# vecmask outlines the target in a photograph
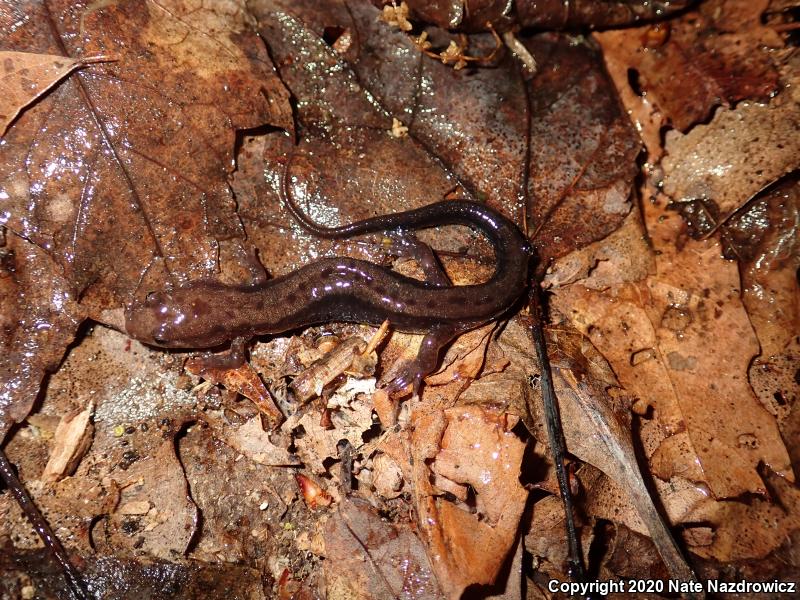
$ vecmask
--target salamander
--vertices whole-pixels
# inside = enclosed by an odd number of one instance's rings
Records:
[[[388,319],[392,327],[401,331],[426,334],[416,360],[406,365],[397,377],[386,385],[388,391],[399,391],[411,384],[418,390],[423,377],[436,369],[441,348],[458,334],[498,318],[509,311],[527,287],[531,250],[526,238],[510,220],[488,206],[470,201],[454,200],[437,202],[417,209],[375,217],[334,228],[323,227],[309,220],[289,198],[283,198],[291,213],[306,228],[318,236],[337,239],[381,231],[418,229],[450,224],[471,226],[481,231],[493,245],[496,262],[495,272],[488,281],[476,285],[452,286],[436,275],[420,281],[366,261],[349,258],[324,258],[282,276],[253,285],[229,285],[207,280],[196,281],[172,290],[149,293],[144,300],[132,303],[126,310],[126,328],[129,336],[151,345],[171,348],[208,349],[239,339],[285,332],[327,322],[350,322],[377,325]]]

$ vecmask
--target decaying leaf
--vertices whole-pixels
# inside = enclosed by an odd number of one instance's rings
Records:
[[[743,99],[765,101],[778,87],[778,73],[768,46],[783,47],[783,41],[775,31],[761,25],[761,16],[768,4],[767,0],[756,2],[745,0],[710,0],[702,3],[701,10],[665,23],[657,23],[631,30],[606,31],[597,35],[603,45],[614,54],[624,54],[627,60],[628,78],[637,93],[662,114],[665,122],[683,133],[697,123],[705,121],[715,107],[721,105],[728,107]],[[733,13],[738,10],[739,23],[733,24]]]
[[[795,61],[785,44],[794,25],[787,1],[706,0],[672,19],[658,19],[690,3],[615,2],[556,2],[321,3],[311,0],[225,1],[196,6],[177,1],[80,4],[0,1],[3,49],[33,55],[114,57],[62,77],[13,120],[0,146],[0,431],[10,430],[6,452],[92,586],[102,594],[303,598],[452,598],[475,594],[507,600],[528,596],[547,599],[549,579],[567,580],[565,522],[538,408],[539,374],[524,316],[488,325],[453,342],[419,398],[391,398],[374,388],[398,358],[413,358],[419,337],[397,332],[359,367],[313,367],[336,344],[349,359],[361,326],[329,323],[255,343],[249,368],[204,374],[259,403],[267,417],[289,416],[282,428],[269,432],[251,404],[181,372],[185,352],[151,350],[103,327],[78,329],[86,316],[119,328],[123,305],[134,297],[203,277],[245,285],[265,278],[259,260],[274,277],[329,254],[355,255],[421,279],[419,265],[385,240],[370,238],[334,243],[313,238],[291,219],[279,199],[282,180],[310,218],[329,226],[455,197],[487,202],[521,224],[538,249],[549,297],[549,345],[569,450],[567,466],[585,562],[599,578],[693,577],[653,505],[659,503],[697,573],[711,578],[785,576],[800,565],[792,467],[800,466],[800,412],[794,391],[798,357],[796,256]],[[58,596],[34,534],[7,494],[0,494],[0,594]],[[491,246],[465,227],[420,231],[456,285],[486,280],[496,266]],[[71,476],[44,486],[45,471],[59,417],[84,410],[95,402],[95,438]],[[601,27],[644,19],[652,25],[591,36],[522,30],[516,26]],[[690,218],[707,240],[690,240],[680,216]],[[645,140],[647,164],[636,165],[641,143],[629,114]],[[658,178],[682,211],[669,213]],[[77,330],[81,335],[62,365],[58,363]]]
[[[332,429],[321,424],[321,411],[313,405],[309,405],[288,418],[281,426],[281,431],[294,435],[298,455],[307,466],[316,474],[327,473],[327,463],[331,460],[338,460],[339,453],[337,447],[340,440],[345,439],[358,449],[364,442],[364,434],[373,427],[372,407],[366,395],[374,390],[374,380],[357,380],[349,379],[344,385],[344,389],[341,398],[348,400],[344,404],[340,403],[334,405],[330,415]]]
[[[214,435],[223,441],[232,448],[256,463],[267,466],[297,466],[301,463],[298,458],[282,448],[273,444],[267,432],[263,429],[260,417],[253,417],[240,426],[235,427],[226,422],[224,418],[218,415],[208,415],[207,418],[215,429]]]
[[[564,425],[564,433],[569,451],[607,474],[625,490],[658,550],[671,576],[684,581],[695,580],[690,566],[686,563],[667,526],[657,510],[642,476],[635,454],[630,429],[630,414],[624,396],[615,398],[609,393],[617,383],[608,364],[589,342],[579,340],[568,332],[555,332],[552,339],[559,351],[553,358],[555,386]]]
[[[764,479],[770,491],[771,499],[756,498],[749,504],[733,501],[704,506],[692,514],[689,520],[702,524],[709,523],[714,527],[709,543],[695,546],[692,550],[700,556],[725,562],[764,557],[784,543],[789,536],[800,527],[798,503],[800,499],[800,492],[792,482],[768,470],[765,474]]]
[[[115,60],[77,71],[19,116],[3,137],[0,153],[0,222],[17,241],[17,260],[39,251],[56,273],[25,285],[24,277],[16,276],[18,297],[24,299],[26,313],[37,312],[37,327],[53,338],[44,343],[27,318],[18,319],[3,341],[9,347],[3,354],[31,353],[18,361],[27,371],[29,383],[15,388],[13,375],[2,379],[3,393],[18,407],[2,409],[4,428],[31,409],[27,391],[53,363],[46,355],[63,353],[87,310],[98,320],[119,324],[118,310],[129,301],[147,272],[149,285],[162,287],[168,278],[178,281],[216,273],[221,242],[244,237],[226,180],[233,164],[235,128],[258,126],[267,122],[292,130],[288,94],[271,69],[263,44],[253,32],[242,4],[232,0],[199,10],[179,2],[137,2],[79,7],[71,2],[5,3],[0,11],[0,42],[6,50],[43,54],[112,56]],[[62,293],[38,295],[36,287],[49,285],[63,277]],[[77,296],[82,300],[82,312],[67,308]],[[19,274],[31,269],[33,262],[18,267]],[[69,310],[52,307],[54,301]]]

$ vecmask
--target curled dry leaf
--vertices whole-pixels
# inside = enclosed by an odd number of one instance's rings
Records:
[[[249,363],[244,363],[239,367],[230,369],[207,367],[202,357],[188,359],[185,364],[185,370],[215,384],[222,384],[229,390],[238,393],[252,401],[273,429],[277,427],[284,418],[258,374]]]
[[[649,533],[671,576],[682,581],[690,581],[696,579],[691,568],[683,557],[666,524],[658,512],[640,471],[631,437],[629,408],[622,398],[615,398],[608,392],[618,385],[609,365],[595,348],[575,332],[554,332],[552,338],[555,349],[553,360],[554,380],[568,450],[576,456],[600,469],[625,489]]]
[[[383,497],[389,499],[398,497],[403,491],[404,482],[402,470],[398,464],[387,454],[379,453],[373,458],[372,465],[372,475],[371,482],[378,494]]]
[[[327,507],[331,505],[333,501],[333,497],[316,482],[312,479],[302,474],[297,474],[295,477],[303,499],[307,506],[312,510]]]
[[[491,337],[497,328],[497,323],[492,323],[469,332],[461,336],[452,344],[448,348],[442,361],[440,371],[424,379],[428,385],[439,385],[448,383],[454,379],[471,380],[477,377],[485,362],[486,350]]]

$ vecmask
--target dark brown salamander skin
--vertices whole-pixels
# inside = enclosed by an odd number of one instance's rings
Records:
[[[450,224],[467,225],[481,230],[493,245],[496,257],[496,271],[487,282],[475,285],[443,287],[440,283],[415,280],[369,262],[346,258],[323,259],[280,277],[250,286],[233,286],[207,281],[199,281],[171,291],[150,293],[143,302],[133,304],[126,313],[126,329],[131,336],[146,343],[171,348],[213,348],[234,339],[279,333],[327,322],[352,322],[378,325],[387,319],[396,330],[429,334],[416,365],[417,370],[430,372],[435,366],[440,346],[459,333],[498,318],[512,306],[526,288],[531,254],[527,241],[515,225],[499,213],[485,205],[466,201],[444,201],[410,211],[376,217],[334,229],[317,228],[315,232],[325,237],[338,238],[396,229],[415,229]],[[418,382],[424,373],[412,375]]]

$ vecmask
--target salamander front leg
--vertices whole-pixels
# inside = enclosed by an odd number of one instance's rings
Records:
[[[382,383],[382,387],[390,394],[395,394],[402,391],[411,385],[413,395],[418,396],[424,377],[435,371],[438,365],[441,349],[463,330],[457,326],[451,325],[440,325],[425,335],[416,358],[410,361],[406,361],[402,364],[390,370],[391,379]]]
[[[246,357],[245,350],[248,339],[244,337],[237,337],[232,340],[228,351],[218,354],[206,353],[198,357],[198,364],[202,370],[216,369],[221,370],[235,369],[242,366],[246,361]]]

